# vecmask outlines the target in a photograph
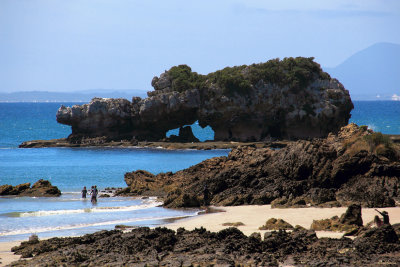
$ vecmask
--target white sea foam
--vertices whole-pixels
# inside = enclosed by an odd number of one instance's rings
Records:
[[[142,205],[125,206],[107,207],[96,207],[80,209],[58,210],[43,210],[31,212],[24,212],[19,214],[19,217],[30,217],[47,216],[58,215],[69,214],[92,213],[98,213],[103,212],[101,213],[110,212],[118,212],[131,211],[145,209],[154,207],[158,206],[163,203],[161,202],[149,202]]]
[[[368,126],[367,124],[368,128],[374,130],[372,131],[377,131],[378,130],[376,126],[373,124],[368,124]]]
[[[16,230],[12,230],[7,232],[0,232],[0,236],[8,236],[28,234],[34,233],[53,232],[65,230],[69,230],[88,227],[93,227],[110,225],[125,224],[135,222],[145,221],[152,220],[164,220],[168,219],[179,218],[183,216],[170,216],[162,217],[158,217],[148,217],[136,218],[121,220],[115,220],[102,222],[92,223],[85,223],[73,225],[60,226],[38,227],[28,228]],[[195,212],[192,214],[187,214],[183,217],[190,217],[197,216],[199,212]]]

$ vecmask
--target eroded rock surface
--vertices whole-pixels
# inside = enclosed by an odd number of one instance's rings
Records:
[[[377,266],[377,264],[388,266],[398,266],[400,262],[400,246],[395,230],[389,225],[384,227],[372,229],[366,234],[353,240],[347,238],[337,239],[322,238],[318,239],[314,231],[295,229],[291,232],[282,231],[265,233],[264,240],[261,240],[260,235],[254,234],[248,237],[236,228],[228,228],[216,233],[210,232],[203,228],[190,231],[180,228],[177,232],[164,228],[151,229],[147,228],[137,228],[126,234],[119,231],[105,231],[74,238],[53,238],[37,242],[24,242],[19,246],[12,249],[15,253],[20,254],[24,257],[34,257],[27,261],[21,260],[12,264],[12,266],[146,266],[262,266],[278,266],[280,262],[284,265],[307,266]]]
[[[0,196],[14,195],[18,196],[41,197],[51,197],[60,196],[61,192],[56,186],[52,186],[50,182],[46,180],[40,179],[31,187],[30,188],[30,183],[26,183],[15,186],[8,185],[4,185],[0,186]]]
[[[165,138],[168,130],[192,124],[197,120],[202,127],[211,126],[215,133],[215,140],[256,141],[274,138],[299,139],[326,136],[331,132],[335,132],[348,123],[353,106],[348,92],[339,81],[333,79],[311,58],[286,58],[282,60],[271,60],[264,63],[227,68],[207,75],[199,75],[185,65],[174,67],[152,80],[154,91],[148,92],[148,97],[144,99],[135,97],[130,101],[123,99],[111,99],[95,98],[88,104],[69,107],[61,106],[57,113],[57,122],[72,126],[72,133],[68,139],[74,144],[82,139],[103,137],[112,140],[160,140]]]
[[[347,206],[352,203],[360,203],[366,207],[378,207],[393,206],[400,193],[400,165],[397,146],[393,144],[384,136],[353,124],[342,128],[338,135],[331,135],[325,139],[315,139],[311,141],[302,140],[291,143],[279,150],[274,150],[267,148],[240,147],[232,150],[227,157],[218,157],[206,160],[187,169],[173,173],[161,173],[157,175],[141,171],[126,173],[125,180],[128,186],[124,193],[143,195],[158,195],[164,197],[164,205],[168,207],[186,207],[203,205],[203,189],[206,184],[210,193],[211,205],[273,204],[283,207],[294,206],[303,207],[307,205],[320,206]]]

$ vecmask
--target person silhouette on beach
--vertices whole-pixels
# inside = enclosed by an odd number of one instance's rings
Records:
[[[374,222],[376,226],[376,227],[380,227],[384,224],[383,223],[379,216],[377,214],[374,218]]]
[[[389,220],[389,216],[387,211],[385,211],[381,212],[376,209],[375,209],[378,213],[382,215],[383,219],[383,224],[390,224]]]
[[[91,198],[91,202],[93,203],[97,203],[97,196],[98,192],[96,184],[95,186],[92,186]]]
[[[86,198],[87,192],[86,186],[85,185],[82,191],[82,198]]]

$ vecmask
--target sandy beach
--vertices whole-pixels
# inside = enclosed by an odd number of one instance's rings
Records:
[[[262,236],[265,231],[257,229],[262,225],[270,218],[281,218],[294,226],[299,225],[308,229],[313,221],[323,219],[330,218],[334,216],[339,216],[345,212],[347,208],[299,208],[277,209],[272,209],[270,205],[262,205],[260,206],[253,205],[249,206],[221,207],[212,207],[222,212],[207,213],[194,217],[179,220],[165,225],[167,227],[174,230],[183,227],[188,230],[204,226],[207,230],[214,231],[218,231],[228,227],[221,224],[228,223],[242,222],[245,225],[237,227],[245,234],[249,235],[255,232],[260,232]],[[10,251],[12,247],[17,245],[21,242],[0,242],[0,266],[4,266],[11,262],[19,259],[19,255],[15,255]],[[390,216],[391,224],[400,223],[400,207],[389,208],[379,209],[380,211],[387,210]],[[377,213],[374,208],[362,208],[362,216],[364,225],[371,221]],[[343,233],[319,231],[317,233],[318,237],[323,237],[340,238]]]
[[[342,215],[346,211],[346,207],[334,208],[299,208],[277,209],[272,209],[270,205],[250,206],[220,207],[216,208],[224,212],[209,213],[194,217],[185,219],[166,225],[166,227],[176,230],[180,227],[191,230],[202,226],[211,231],[218,231],[228,227],[221,224],[228,223],[241,222],[245,225],[237,227],[245,234],[249,235],[255,232],[259,232],[262,234],[267,231],[257,230],[260,226],[264,225],[267,220],[271,218],[283,219],[294,226],[299,225],[307,229],[309,229],[313,221]],[[387,210],[390,216],[391,224],[400,223],[400,207],[389,208],[379,209],[380,211]],[[364,225],[373,220],[374,216],[378,214],[373,208],[362,208],[362,216]],[[318,231],[316,236],[323,237],[340,238],[344,233]]]
[[[7,242],[1,242],[0,240],[0,266],[4,266],[10,263],[19,259],[20,257],[20,255],[15,255],[11,252],[11,248],[20,244],[21,241]]]

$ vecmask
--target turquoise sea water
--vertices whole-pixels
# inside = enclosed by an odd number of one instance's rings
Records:
[[[27,182],[33,183],[40,179],[46,179],[61,189],[63,196],[56,198],[0,197],[0,241],[23,240],[34,232],[41,237],[83,234],[103,229],[113,229],[116,224],[122,224],[138,226],[151,226],[163,224],[166,219],[184,216],[195,216],[199,210],[176,211],[157,207],[160,203],[153,199],[117,198],[100,198],[98,204],[94,206],[89,201],[80,199],[80,191],[82,187],[96,185],[101,189],[108,187],[125,187],[124,173],[135,170],[144,169],[156,174],[162,172],[181,170],[211,157],[228,155],[229,150],[200,151],[194,150],[174,150],[131,148],[43,148],[19,149],[17,145],[28,140],[61,138],[70,135],[70,127],[58,124],[55,119],[56,112],[61,103],[0,103],[0,185],[5,184],[15,185]],[[390,134],[400,134],[400,102],[390,101],[373,102],[356,101],[351,120],[360,125],[367,125],[374,130]],[[195,123],[192,131],[201,141],[213,139],[213,133],[210,128],[202,129]],[[75,103],[62,103],[69,106]],[[169,133],[177,134],[176,130]]]
[[[58,124],[55,119],[55,114],[61,103],[0,103],[0,185],[5,184],[15,185],[27,182],[33,183],[40,179],[48,180],[62,191],[62,196],[58,198],[0,197],[0,241],[25,240],[34,232],[40,237],[79,235],[105,229],[113,229],[116,224],[122,224],[136,226],[153,226],[165,223],[167,219],[186,216],[195,216],[199,210],[189,210],[183,211],[166,209],[159,207],[160,203],[153,199],[142,199],[117,197],[113,198],[99,198],[97,205],[92,205],[90,201],[81,199],[80,192],[83,186],[90,187],[95,184],[100,189],[107,187],[125,187],[124,174],[131,171],[142,169],[155,173],[181,170],[211,157],[227,155],[229,150],[210,150],[206,151],[188,150],[177,150],[173,151],[161,149],[127,148],[43,148],[19,149],[18,145],[25,140],[62,138],[70,134],[70,127]],[[207,131],[202,131],[201,135],[207,135]],[[70,106],[74,103],[63,103]]]

